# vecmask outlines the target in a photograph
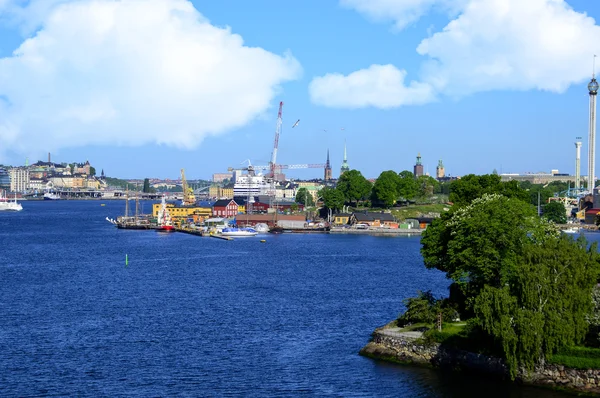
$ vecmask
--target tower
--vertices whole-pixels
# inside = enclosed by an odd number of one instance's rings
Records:
[[[576,146],[576,157],[575,178],[575,184],[574,188],[577,190],[581,187],[580,166],[580,160],[581,148],[582,144],[581,141],[581,137],[576,137],[575,148]]]
[[[327,181],[331,180],[332,178],[332,170],[330,162],[329,151],[328,149],[327,154],[327,160],[324,171],[324,180]]]
[[[438,163],[438,165],[436,169],[436,177],[437,179],[441,179],[445,177],[445,169],[442,160],[440,159]]]
[[[340,171],[340,176],[346,172],[350,170],[349,166],[347,162],[346,141],[344,145],[344,156],[342,164]]]
[[[596,96],[598,91],[599,85],[595,78],[595,73],[594,73],[590,82],[587,87],[588,87],[590,100],[589,106],[590,106],[589,122],[588,157],[588,190],[593,193],[595,186],[595,152],[596,114]]]
[[[419,177],[423,175],[423,166],[421,163],[421,158],[420,153],[419,153],[416,160],[416,163],[414,167],[414,173],[413,173],[415,177]]]

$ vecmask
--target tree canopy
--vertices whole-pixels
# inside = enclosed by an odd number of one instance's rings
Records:
[[[557,201],[553,201],[543,206],[543,217],[553,222],[560,224],[565,224],[567,221],[566,209],[563,203]]]
[[[329,209],[338,210],[342,208],[344,204],[344,197],[340,190],[328,187],[325,187],[319,191],[319,197],[323,200],[324,206]]]
[[[529,202],[529,194],[523,189],[519,187],[519,183],[516,181],[501,182],[501,176],[492,174],[479,176],[471,174],[451,182],[449,200],[455,204],[461,206],[469,204],[472,200],[487,194],[499,193],[507,197],[513,197],[524,201]]]
[[[551,222],[537,216],[533,206],[515,197],[508,197],[498,194],[485,194],[464,207],[454,206],[426,229],[422,238],[422,252],[426,267],[440,269],[458,286],[463,302],[457,303],[460,310],[466,308],[475,315],[474,322],[499,344],[513,378],[519,366],[531,367],[546,356],[565,346],[581,342],[588,328],[587,319],[592,310],[591,292],[598,278],[600,259],[595,243],[589,249],[584,238],[575,241],[561,234]]]
[[[413,173],[409,171],[405,170],[399,173],[399,178],[397,184],[398,188],[397,192],[400,197],[407,200],[412,199],[417,196],[418,192],[418,184]]]
[[[343,195],[346,203],[357,203],[368,198],[371,192],[372,184],[357,170],[350,170],[344,173],[340,176],[336,187]]]
[[[398,199],[398,193],[400,177],[394,171],[390,170],[381,173],[373,185],[372,194],[372,200],[378,203],[384,207],[390,207],[394,205]]]
[[[312,196],[308,191],[307,189],[303,187],[298,189],[296,194],[295,201],[302,204],[306,206],[314,206],[314,200]]]

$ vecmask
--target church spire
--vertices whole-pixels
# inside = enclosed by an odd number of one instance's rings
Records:
[[[344,156],[342,164],[340,171],[340,176],[346,172],[350,170],[349,166],[347,162],[347,155],[346,146],[346,142],[345,140],[344,147]]]

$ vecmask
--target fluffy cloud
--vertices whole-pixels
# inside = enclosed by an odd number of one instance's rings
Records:
[[[345,108],[358,108],[370,106],[382,108],[391,108],[406,105],[427,103],[433,99],[433,95],[430,85],[412,82],[407,87],[405,83],[406,71],[398,69],[392,65],[372,65],[368,68],[360,70],[345,76],[341,74],[329,74],[313,79],[309,86],[310,95],[314,103],[330,107]]]
[[[454,96],[462,96],[489,90],[528,90],[533,89],[562,92],[571,85],[589,78],[593,54],[600,54],[600,28],[591,17],[575,11],[563,0],[456,0],[453,5],[447,0],[414,0],[410,2],[387,0],[341,0],[342,5],[350,5],[371,17],[382,16],[394,17],[397,26],[403,26],[419,17],[432,7],[442,5],[447,9],[452,6],[459,13],[442,30],[423,40],[416,51],[425,58],[420,73],[420,83],[412,83],[419,87],[429,86],[439,93]],[[337,107],[345,105],[339,102],[342,94],[349,91],[342,85],[330,85],[330,92],[320,91],[318,97],[312,97],[316,103],[327,104],[327,97],[334,99]],[[390,97],[384,101],[364,104],[383,107],[389,107]],[[356,99],[348,96],[345,107],[355,107]],[[397,106],[407,104],[398,93]],[[379,97],[372,87],[368,89],[369,96]],[[353,89],[354,96],[361,97],[361,93]],[[332,75],[316,78],[324,86],[322,79]]]
[[[269,108],[282,83],[299,77],[301,70],[299,63],[290,55],[280,56],[258,48],[244,46],[242,38],[228,29],[213,26],[186,0],[83,0],[60,4],[23,22],[35,23],[37,17],[42,15],[41,29],[18,48],[12,56],[0,59],[0,145],[21,152],[28,150],[46,151],[68,146],[95,144],[138,145],[156,143],[189,148],[197,146],[207,135],[216,134],[245,125]]]
[[[422,41],[417,49],[418,53],[434,60],[425,66],[423,77],[451,95],[461,95],[497,89],[529,90],[534,89],[562,92],[570,86],[590,77],[592,54],[599,54],[600,29],[592,18],[572,10],[564,0],[472,0],[457,19],[450,22],[443,30]]]

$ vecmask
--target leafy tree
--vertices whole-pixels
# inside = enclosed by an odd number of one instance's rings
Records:
[[[398,196],[407,200],[413,198],[417,195],[418,189],[418,185],[414,175],[412,172],[405,170],[399,173],[398,186]]]
[[[92,166],[90,166],[90,176],[95,176],[96,174],[96,169]]]
[[[319,195],[322,199],[324,203],[324,206],[330,209],[337,210],[341,209],[344,204],[344,197],[342,193],[338,190],[333,188],[325,187],[319,191]]]
[[[314,206],[314,200],[312,196],[305,187],[298,189],[295,199],[296,202],[302,204],[306,206]]]
[[[473,200],[485,194],[491,194],[496,193],[501,194],[507,197],[513,197],[524,201],[529,202],[529,194],[519,186],[518,181],[501,182],[501,177],[498,175],[483,175],[479,176],[470,174],[452,182],[450,186],[450,193],[449,200],[455,204],[462,206],[468,204]]]
[[[495,194],[476,199],[470,205],[460,208],[454,207],[432,223],[423,233],[421,251],[427,268],[435,268],[445,272],[448,278],[453,280],[467,297],[476,296],[486,284],[499,288],[505,284],[516,268],[523,251],[523,242],[551,233],[558,234],[555,228],[539,219],[536,215],[534,207],[517,199]]]
[[[394,205],[398,199],[398,193],[400,177],[392,170],[382,172],[375,182],[372,192],[372,200],[380,204],[385,207],[390,207]]]
[[[512,377],[516,375],[518,367],[523,366],[530,369],[560,348],[581,343],[589,327],[587,320],[593,309],[592,290],[596,284],[599,268],[599,256],[595,243],[588,249],[586,239],[582,237],[575,241],[568,237],[559,235],[545,239],[540,242],[526,241],[519,265],[507,283],[501,286],[486,286],[475,300],[474,309],[483,329],[501,343],[504,355]]]
[[[419,290],[417,297],[408,298],[403,301],[407,309],[398,319],[397,324],[400,326],[416,323],[433,323],[436,319],[437,314],[436,307],[436,300],[431,291],[423,292]]]
[[[342,174],[339,178],[336,188],[341,191],[347,203],[357,203],[368,198],[372,187],[371,183],[357,170],[350,170]]]
[[[581,342],[589,326],[587,319],[592,310],[591,291],[596,282],[600,266],[600,257],[595,244],[588,248],[584,238],[575,241],[559,233],[554,226],[536,215],[534,207],[518,199],[495,194],[485,194],[467,206],[453,208],[430,226],[424,233],[422,240],[422,253],[427,267],[444,271],[461,293],[468,309],[472,311],[481,330],[497,342],[513,377],[520,365],[529,368],[560,348]]]
[[[145,178],[143,184],[143,192],[145,193],[149,193],[150,191],[150,186],[149,179],[147,178]]]
[[[423,198],[427,197],[432,196],[436,188],[439,184],[437,180],[430,176],[422,175],[417,178],[416,183],[418,190],[418,196]]]
[[[564,204],[558,201],[552,201],[544,206],[543,211],[543,216],[550,221],[560,224],[563,224],[567,222],[566,211]]]

